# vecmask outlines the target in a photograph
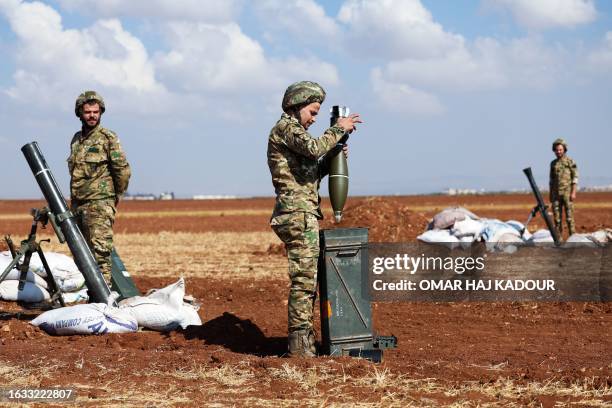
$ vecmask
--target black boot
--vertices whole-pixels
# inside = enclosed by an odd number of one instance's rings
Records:
[[[312,330],[306,329],[294,331],[289,333],[288,337],[288,341],[289,357],[316,357],[314,346],[314,335]]]

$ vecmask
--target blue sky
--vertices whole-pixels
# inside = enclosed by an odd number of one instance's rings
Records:
[[[285,87],[296,80],[309,79],[319,81],[329,93],[318,122],[310,130],[315,137],[321,134],[328,123],[327,111],[332,104],[345,104],[363,115],[364,123],[350,139],[351,194],[411,194],[437,192],[450,187],[496,190],[528,187],[521,170],[531,165],[541,186],[546,186],[551,142],[559,136],[569,140],[569,154],[579,163],[581,185],[612,184],[612,174],[606,164],[612,147],[610,109],[612,105],[612,2],[584,0],[482,0],[448,1],[428,0],[248,1],[182,0],[119,1],[63,0],[40,2],[0,0],[0,153],[0,173],[5,175],[0,198],[25,198],[41,196],[19,149],[25,143],[37,139],[65,193],[69,189],[66,161],[69,140],[80,124],[72,112],[76,96],[84,89],[97,89],[108,102],[102,124],[118,133],[133,169],[130,193],[173,191],[183,198],[199,193],[265,197],[273,194],[265,153],[268,133],[280,115],[280,103]]]

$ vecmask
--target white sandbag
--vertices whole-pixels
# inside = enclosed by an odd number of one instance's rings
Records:
[[[528,240],[531,236],[531,233],[526,229],[524,224],[518,221],[514,220],[510,220],[505,223],[515,229],[519,234],[523,231],[524,231],[522,237],[524,240]]]
[[[54,272],[52,272],[56,282],[60,290],[65,293],[70,292],[74,292],[79,291],[83,288],[85,284],[85,280],[84,276],[80,273],[70,276],[56,276]]]
[[[450,230],[444,229],[439,229],[437,230],[430,230],[425,232],[417,237],[418,240],[428,243],[437,244],[443,245],[451,249],[456,248],[459,244],[459,239],[451,234]]]
[[[30,282],[38,286],[48,290],[48,284],[45,279],[34,273],[29,269],[26,276],[26,282]],[[9,281],[10,280],[14,280],[18,281],[21,273],[17,269],[13,269],[6,275],[5,280]],[[4,269],[0,262],[0,274]]]
[[[120,308],[129,313],[134,317],[140,327],[163,332],[174,330],[178,328],[182,319],[180,307],[172,307],[163,303],[158,299],[150,299],[146,297],[138,296],[126,299],[120,302]]]
[[[597,243],[603,245],[609,242],[612,242],[612,229],[602,229],[587,235],[589,236],[589,237],[592,241]]]
[[[80,290],[71,292],[63,293],[62,296],[64,300],[65,303],[73,303],[84,302],[89,300],[88,291],[86,287]]]
[[[514,228],[498,220],[494,219],[488,219],[483,221],[484,225],[481,235],[482,239],[487,242],[498,242],[503,235],[506,234],[513,235],[520,238],[520,233]]]
[[[462,207],[449,207],[436,214],[433,218],[431,225],[433,229],[444,229],[452,227],[455,223],[455,222],[464,220],[469,217],[474,220],[478,220],[480,218],[468,210]]]
[[[60,308],[45,312],[29,323],[35,326],[38,326],[49,334],[54,335],[63,335],[121,333],[137,332],[138,326],[136,319],[127,311],[108,305],[101,303],[93,303],[91,304],[81,304]]]
[[[72,258],[64,254],[52,252],[45,252],[44,254],[51,271],[56,278],[69,276],[73,277],[77,274],[81,274],[78,268]],[[46,272],[37,253],[34,253],[30,263],[30,269],[34,272],[44,277],[46,276]]]
[[[84,277],[77,267],[72,258],[60,253],[46,252],[45,257],[57,284],[62,292],[67,292],[78,291],[84,286],[85,282]],[[36,283],[37,285],[48,289],[48,285],[44,279],[47,275],[38,254],[34,253],[31,258],[29,267],[28,278],[27,280]],[[4,252],[0,254],[0,272],[4,270],[12,260],[10,253]],[[35,277],[30,277],[32,273]],[[19,279],[10,277],[9,279]]]
[[[8,301],[20,301],[28,303],[39,303],[50,299],[49,292],[44,288],[38,286],[31,282],[26,282],[22,291],[18,290],[19,280],[6,280],[0,283],[0,299]]]
[[[183,303],[182,319],[179,323],[183,330],[189,326],[201,326],[202,322],[200,317],[198,313],[199,307],[198,305],[194,305],[189,303]]]
[[[460,245],[462,249],[469,249],[473,243],[475,239],[474,236],[470,235],[466,235],[459,238],[460,242]]]
[[[525,242],[518,236],[514,233],[504,233],[498,236],[496,241],[491,241],[486,243],[486,246],[489,251],[502,251],[506,253],[513,253],[517,251],[518,247],[525,245]]]
[[[533,234],[529,241],[530,243],[537,244],[543,244],[554,243],[554,240],[549,230],[547,229],[541,229],[533,233]]]
[[[140,326],[153,330],[165,332],[177,329],[179,326],[184,327],[197,324],[201,325],[201,321],[194,306],[184,303],[183,299],[185,295],[185,283],[182,277],[177,282],[164,288],[152,292],[145,296],[138,296],[122,300],[118,305],[124,310],[129,310],[131,314],[135,317]]]
[[[451,230],[451,234],[459,238],[467,236],[479,237],[484,227],[484,223],[483,222],[466,217],[465,219],[458,221],[457,220]]]

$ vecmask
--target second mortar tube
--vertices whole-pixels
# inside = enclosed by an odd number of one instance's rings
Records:
[[[345,135],[337,146],[337,153],[330,158],[329,166],[329,194],[335,220],[337,223],[341,221],[343,209],[347,199],[349,183],[348,163],[346,158],[342,151],[342,147],[348,138],[348,134]],[[345,106],[333,106],[330,111],[330,126],[335,125],[339,117],[348,117],[349,113],[349,108]]]

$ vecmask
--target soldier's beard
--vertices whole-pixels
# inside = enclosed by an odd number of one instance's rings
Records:
[[[87,121],[83,119],[81,119],[83,129],[89,130],[94,128],[100,124],[100,119],[102,118],[98,118],[96,122],[92,125],[89,125]]]

